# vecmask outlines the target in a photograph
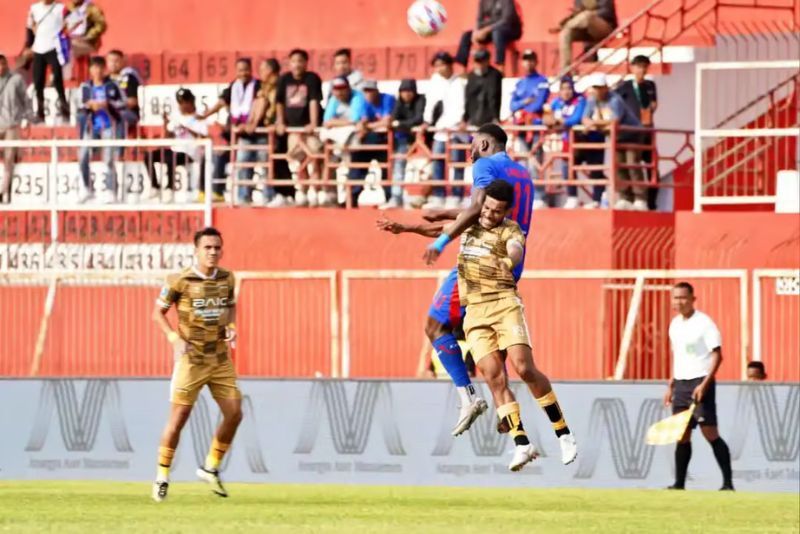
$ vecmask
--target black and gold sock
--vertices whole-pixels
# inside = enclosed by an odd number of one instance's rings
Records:
[[[556,435],[558,437],[565,434],[571,433],[566,423],[558,402],[557,398],[553,390],[552,390],[543,396],[536,399],[540,406],[543,408],[551,422]]]
[[[497,407],[497,413],[499,418],[505,421],[509,428],[509,432],[512,437],[516,445],[527,445],[530,443],[521,421],[519,404],[516,402],[512,402]]]

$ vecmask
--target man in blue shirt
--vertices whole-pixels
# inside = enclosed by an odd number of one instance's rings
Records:
[[[581,124],[586,103],[584,96],[575,92],[573,81],[571,77],[563,77],[560,82],[558,96],[550,103],[550,113],[546,114],[543,120],[545,125],[553,129],[561,131],[560,140],[560,147],[556,148],[556,152],[569,153],[571,149],[569,145],[569,132],[572,127]],[[563,207],[567,209],[577,208],[579,204],[576,186],[567,185],[567,199]],[[599,164],[602,164],[603,156],[603,151],[589,151],[582,150],[575,154],[575,162],[594,163],[590,161],[585,161],[587,151],[596,158],[599,152]],[[566,160],[560,159],[564,181],[570,182],[569,167]],[[600,179],[604,178],[602,171],[591,171],[590,176]],[[535,192],[537,199],[541,199],[543,189],[537,188]],[[600,197],[596,199],[599,207]]]
[[[394,108],[396,100],[394,96],[380,92],[376,80],[365,80],[362,84],[362,89],[365,99],[366,118],[357,125],[362,145],[386,145],[387,140],[386,128],[390,126],[392,112]],[[384,164],[387,160],[388,155],[386,150],[360,150],[352,153],[352,161],[359,163],[368,163],[374,160]],[[367,174],[367,168],[351,169],[349,176],[356,179],[364,179]],[[391,195],[388,187],[384,189],[387,198]]]

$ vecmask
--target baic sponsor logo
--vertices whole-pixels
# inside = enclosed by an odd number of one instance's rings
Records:
[[[386,450],[391,456],[401,456],[406,454],[396,422],[390,385],[386,382],[357,382],[352,402],[348,397],[346,384],[338,381],[317,381],[312,384],[299,436],[294,450],[294,454],[310,454],[315,447],[322,419],[327,417],[333,446],[338,454],[347,455],[362,455],[367,448],[376,414]]]
[[[645,444],[644,438],[648,427],[664,416],[665,409],[660,399],[644,399],[640,406],[634,427],[632,428],[623,399],[616,398],[597,398],[593,402],[589,417],[589,424],[587,435],[581,440],[590,445],[583,447],[578,459],[578,467],[573,477],[580,479],[592,478],[601,455],[604,436],[607,438],[612,459],[618,477],[622,479],[645,479],[650,471],[656,449]]]
[[[748,436],[754,428],[758,428],[759,439],[765,458],[771,462],[787,462],[796,461],[800,455],[800,400],[800,386],[796,385],[783,386],[756,384],[748,384],[740,386],[736,402],[734,418],[735,423],[729,441],[733,461],[742,458]],[[778,399],[778,389],[787,391],[781,404]]]

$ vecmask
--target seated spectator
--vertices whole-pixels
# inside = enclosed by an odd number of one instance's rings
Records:
[[[747,381],[765,381],[767,378],[767,376],[763,362],[759,361],[750,361],[747,366]]]
[[[394,132],[394,153],[403,155],[408,153],[414,134],[411,130],[423,123],[426,97],[418,93],[416,81],[412,79],[405,79],[400,82],[398,97],[391,115],[391,126]],[[390,197],[387,203],[380,208],[384,209],[395,208],[403,206],[403,189],[401,185],[397,184],[391,187]],[[405,179],[406,158],[397,158],[394,162],[392,177],[393,181],[401,181]]]
[[[617,26],[617,21],[614,0],[575,0],[573,9],[569,15],[560,22],[559,27],[550,32],[559,33],[560,51],[560,57],[562,69],[567,69],[572,63],[572,43],[576,41],[586,43],[586,50],[590,49],[607,37]]]
[[[424,116],[423,130],[429,126],[437,129],[433,137],[433,154],[444,155],[450,143],[467,144],[470,136],[464,131],[467,125],[464,121],[465,107],[465,79],[455,74],[453,67],[454,59],[448,52],[437,52],[433,58],[432,63],[434,72],[429,83]],[[437,208],[441,207],[456,208],[461,204],[462,188],[454,187],[451,193],[445,201],[445,187],[433,187],[426,208]],[[444,181],[445,164],[443,159],[436,159],[433,163],[433,180]],[[451,149],[450,162],[464,162],[466,157],[465,150]],[[463,181],[464,168],[454,168],[453,173],[455,181]],[[462,132],[447,132],[454,129],[462,130]]]
[[[236,63],[236,79],[227,87],[223,90],[217,103],[202,116],[203,120],[223,109],[228,109],[228,119],[223,131],[223,137],[229,142],[235,139],[235,145],[247,146],[257,144],[253,134],[247,133],[246,128],[257,95],[260,89],[261,82],[252,76],[252,62],[250,58],[239,58]],[[244,203],[251,203],[253,187],[251,183],[254,169],[250,167],[240,167],[237,174],[237,181],[244,182],[236,187],[237,191],[231,192],[237,195],[239,202]],[[246,163],[265,160],[267,154],[263,151],[242,148],[236,151],[236,163]],[[215,156],[214,173],[214,179],[225,179],[225,168],[230,161],[230,152],[226,151]],[[215,201],[222,200],[223,184],[215,184],[214,191]]]
[[[82,83],[79,89],[78,128],[80,139],[109,140],[115,138],[116,122],[121,120],[121,112],[126,105],[121,91],[106,73],[106,61],[101,55],[91,58],[89,69],[90,79]],[[102,147],[100,150],[107,169],[105,184],[106,188],[100,200],[104,203],[112,203],[116,201],[117,183],[114,161],[115,150],[111,147]],[[79,153],[80,168],[82,177],[82,187],[79,193],[79,203],[87,202],[93,195],[94,186],[90,173],[90,160],[92,153],[98,150],[88,147],[81,147]]]
[[[0,54],[0,141],[11,141],[19,139],[23,120],[28,119],[29,109],[25,83],[19,74],[10,70],[6,56]],[[3,175],[0,181],[0,204],[10,203],[12,191],[11,184],[14,169],[19,150],[14,147],[6,147],[2,149],[3,155]]]
[[[160,148],[147,153],[145,157],[145,164],[150,175],[150,198],[160,198],[171,203],[175,184],[175,167],[185,167],[190,178],[188,190],[195,190],[195,200],[200,200],[199,179],[191,180],[192,164],[196,162],[200,163],[200,173],[198,177],[203,175],[205,161],[203,148],[191,143],[174,144],[171,148]],[[204,139],[208,137],[208,127],[203,119],[197,113],[194,94],[191,90],[181,88],[175,95],[175,100],[178,104],[178,111],[170,118],[166,112],[162,115],[165,137],[174,138],[178,140],[185,140]],[[166,195],[161,195],[161,186],[157,180],[155,163],[163,163],[166,168],[167,182]],[[195,183],[199,186],[194,188]]]
[[[590,132],[598,132],[607,133],[612,124],[624,126],[641,126],[640,122],[633,112],[625,103],[619,95],[610,91],[605,74],[597,73],[591,76],[591,85],[595,94],[588,98],[582,122]],[[628,168],[623,165],[639,165],[639,151],[631,149],[616,149],[616,157],[618,164],[617,181],[632,181],[634,185],[626,184],[620,184],[620,196],[615,205],[615,209],[633,209],[639,211],[647,211],[646,190],[644,183],[644,178],[641,168]],[[621,131],[617,136],[617,143],[639,143],[638,133]]]
[[[569,153],[570,149],[569,142],[569,130],[574,126],[581,124],[586,102],[585,98],[575,92],[573,82],[570,77],[566,77],[561,80],[558,95],[548,107],[549,112],[545,114],[543,120],[545,125],[561,132],[558,136],[560,140],[559,152]],[[576,186],[567,185],[567,199],[563,207],[567,209],[573,209],[579,206]],[[547,204],[547,200],[543,198],[544,188],[536,186],[535,193],[534,208],[539,203]],[[563,177],[565,181],[570,181],[569,166],[566,160],[560,159]],[[599,165],[603,160],[603,151],[590,151],[594,153],[588,158],[599,156]],[[575,161],[579,163],[583,160],[576,154]],[[599,171],[599,178],[603,179],[603,174]],[[599,204],[599,197],[594,200]],[[584,163],[591,163],[589,160]]]
[[[493,43],[495,54],[495,64],[501,68],[505,66],[506,50],[512,42],[519,40],[522,34],[522,26],[521,15],[518,10],[515,0],[479,0],[476,27],[463,33],[459,45],[455,61],[466,68],[472,44],[483,45]]]
[[[362,85],[362,89],[366,103],[366,119],[360,122],[357,128],[361,145],[386,145],[388,141],[388,135],[386,131],[391,122],[391,116],[396,100],[394,96],[380,92],[376,80],[366,80]],[[352,157],[353,162],[368,163],[374,160],[384,164],[388,157],[387,151],[383,149],[354,151]],[[363,180],[367,174],[367,169],[352,169],[351,175],[359,176]],[[390,192],[388,187],[386,191],[387,199]]]
[[[65,21],[66,31],[71,43],[71,65],[74,67],[79,59],[95,53],[100,49],[101,39],[107,28],[104,12],[91,0],[73,0],[68,6],[69,12]]]
[[[137,126],[140,119],[140,107],[138,97],[138,91],[142,84],[142,79],[138,72],[135,68],[126,65],[126,59],[122,51],[115,49],[109,52],[106,57],[109,73],[111,78],[121,89],[125,97],[126,106],[121,113],[121,121],[118,122],[117,138],[123,138],[127,137],[128,132],[132,131]]]
[[[334,60],[333,69],[334,77],[346,77],[351,88],[355,90],[361,90],[365,80],[363,74],[358,70],[352,69],[352,51],[348,48],[343,48],[336,51],[334,55]]]
[[[326,204],[332,201],[327,194],[317,195],[314,191],[310,191],[303,181],[308,175],[321,176],[321,166],[319,161],[309,157],[322,152],[322,143],[315,133],[315,129],[320,123],[321,114],[322,84],[320,77],[307,69],[309,54],[303,49],[294,49],[289,53],[290,71],[279,77],[276,94],[276,134],[283,136],[286,132],[286,127],[303,128],[303,133],[291,132],[287,137],[287,153],[290,158],[290,166],[298,179],[294,201],[296,206],[316,205],[319,200],[323,200]]]
[[[32,74],[36,97],[36,122],[42,123],[45,119],[44,92],[48,65],[52,72],[52,82],[58,96],[58,113],[62,121],[69,122],[69,106],[67,102],[63,78],[63,67],[67,59],[67,47],[63,33],[67,8],[62,4],[53,0],[41,0],[32,4],[29,11],[26,26],[26,48],[32,52]]]

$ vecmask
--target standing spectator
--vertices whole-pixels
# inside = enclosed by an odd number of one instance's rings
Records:
[[[69,121],[69,108],[65,94],[62,68],[66,61],[64,29],[67,10],[64,5],[53,0],[42,0],[32,4],[28,14],[27,27],[30,31],[28,38],[33,37],[30,47],[33,53],[33,77],[37,103],[36,116],[37,122],[44,122],[45,113],[44,106],[44,93],[46,78],[46,69],[49,64],[52,71],[53,81],[58,97],[58,112],[63,120]]]
[[[223,90],[217,103],[202,116],[203,120],[223,109],[228,109],[228,120],[223,131],[223,137],[230,142],[235,140],[235,144],[246,147],[255,144],[255,139],[253,135],[247,133],[246,126],[252,113],[255,100],[261,86],[261,82],[252,76],[252,62],[250,58],[239,58],[236,63],[237,78]],[[250,167],[242,167],[238,170],[237,179],[244,184],[238,185],[232,193],[237,195],[239,202],[244,203],[250,203],[253,187],[251,183],[254,169]],[[261,156],[258,151],[245,148],[236,150],[236,163],[248,163],[258,160]],[[216,157],[214,175],[218,179],[223,179],[225,175],[225,167],[230,161],[230,152],[226,152]]]
[[[434,71],[429,84],[422,128],[431,126],[437,129],[433,137],[433,152],[436,156],[445,154],[449,142],[466,143],[470,140],[466,133],[442,131],[456,129],[465,130],[464,116],[465,112],[465,90],[466,84],[464,78],[456,75],[453,68],[454,59],[448,52],[437,52],[433,58],[432,63]],[[445,200],[445,189],[441,187],[433,187],[427,208],[435,208],[445,206],[455,208],[461,203],[462,188],[454,187],[449,197]],[[445,166],[443,159],[436,159],[433,163],[433,180],[444,181]],[[450,162],[464,162],[466,154],[464,150],[453,149],[450,154]],[[454,173],[454,181],[463,181],[464,168],[455,168]]]
[[[193,163],[200,162],[200,176],[202,176],[204,165],[204,152],[203,148],[191,143],[178,143],[169,148],[157,149],[146,154],[145,161],[151,179],[151,198],[158,198],[161,194],[161,186],[158,181],[155,169],[155,163],[162,163],[166,166],[167,183],[166,194],[160,197],[170,203],[175,189],[174,182],[175,167],[181,166],[187,169],[187,175],[191,177]],[[197,113],[194,95],[190,89],[180,88],[176,94],[176,101],[178,105],[178,111],[170,118],[166,112],[162,115],[165,134],[166,137],[178,140],[190,140],[208,138],[208,128],[205,122]],[[189,185],[190,191],[193,183],[199,183],[199,180],[190,180]],[[196,193],[196,199],[200,198],[199,189]]]
[[[102,35],[106,32],[107,26],[104,13],[92,0],[73,0],[68,7],[69,12],[65,20],[66,32],[71,42],[71,61],[74,66],[78,59],[95,53],[100,49]]]
[[[416,81],[412,79],[405,79],[400,82],[398,96],[391,117],[391,124],[394,134],[394,155],[404,155],[408,153],[410,145],[415,135],[411,130],[423,123],[426,97],[418,93]],[[403,187],[398,184],[392,186],[389,200],[381,209],[397,208],[403,206]],[[403,158],[397,158],[394,162],[392,177],[394,181],[404,180],[407,160]]]
[[[357,129],[360,135],[360,141],[362,145],[386,145],[388,141],[388,134],[385,130],[390,126],[392,112],[395,106],[396,98],[389,94],[380,92],[376,80],[366,80],[362,86],[366,104],[366,120],[361,122]],[[385,149],[371,150],[364,150],[353,152],[353,162],[368,163],[374,160],[385,164],[389,156]],[[367,176],[367,169],[354,169],[361,180]],[[390,189],[386,188],[387,199],[390,194]]]
[[[351,88],[355,90],[361,90],[365,80],[363,74],[358,70],[352,69],[352,51],[348,48],[343,48],[335,51],[334,58],[333,71],[335,77],[346,77]]]
[[[561,21],[558,28],[550,31],[559,34],[561,66],[564,70],[572,64],[572,43],[576,41],[585,43],[588,50],[604,39],[617,27],[617,19],[614,0],[575,0],[573,9],[569,15]]]
[[[694,412],[684,435],[678,442],[675,452],[675,482],[669,489],[684,490],[688,467],[692,453],[691,437],[692,431],[699,424],[701,432],[711,446],[723,476],[722,490],[733,490],[730,452],[726,442],[719,436],[715,398],[715,376],[722,362],[721,335],[713,320],[706,314],[694,308],[695,299],[694,289],[688,282],[680,282],[673,287],[673,307],[678,313],[669,325],[669,335],[673,356],[673,373],[664,396],[664,404],[672,407],[673,415],[695,406]]]
[[[140,119],[140,108],[138,96],[139,89],[142,85],[142,79],[138,72],[135,68],[126,65],[126,59],[122,51],[114,49],[107,54],[106,59],[110,76],[113,81],[119,86],[125,97],[125,107],[121,113],[121,120],[118,124],[117,138],[122,138],[126,137],[128,132],[136,127]]]
[[[767,379],[767,375],[765,371],[765,367],[763,361],[750,361],[747,366],[747,381],[764,381]]]
[[[307,70],[308,53],[301,49],[295,49],[290,52],[290,71],[282,75],[278,81],[276,97],[276,133],[283,136],[287,127],[304,129],[302,133],[295,132],[289,133],[287,141],[290,165],[297,174],[298,181],[295,194],[295,205],[304,206],[309,204],[308,188],[302,182],[309,174],[321,177],[321,166],[317,160],[308,161],[310,155],[320,154],[323,148],[319,137],[315,135],[315,128],[319,126],[321,117],[322,83],[318,75]],[[331,200],[324,194],[322,199],[327,203]],[[314,195],[313,203],[316,204],[319,195]]]
[[[570,77],[566,77],[561,80],[558,95],[552,102],[550,106],[550,113],[545,114],[544,123],[551,128],[560,130],[561,152],[569,153],[571,149],[569,145],[569,129],[581,123],[586,103],[585,98],[575,92],[573,82]],[[578,208],[577,186],[567,185],[567,198],[563,208],[570,209]],[[537,187],[535,191],[534,207],[539,202],[545,202],[542,196],[543,188]],[[563,177],[569,184],[569,166],[566,161],[561,160]],[[603,151],[593,151],[594,155],[599,153],[600,164],[602,164],[603,156]],[[576,155],[575,161],[580,163],[581,159]],[[598,196],[595,200],[599,206],[600,197]],[[601,171],[599,176],[602,180],[603,175]],[[598,193],[602,195],[602,188]]]
[[[105,140],[114,139],[116,130],[115,122],[120,120],[120,114],[125,105],[122,93],[117,85],[106,75],[106,61],[101,55],[90,59],[89,71],[90,79],[81,84],[79,91],[80,101],[78,112],[78,122],[80,139]],[[101,147],[102,158],[107,167],[106,182],[106,190],[101,200],[105,203],[112,203],[116,200],[117,184],[114,157],[114,147]],[[80,147],[79,156],[83,185],[78,200],[81,204],[93,197],[93,185],[90,175],[90,161],[92,153],[96,150],[89,147]]]
[[[10,70],[6,56],[0,54],[0,141],[11,141],[19,139],[22,121],[27,118],[29,109],[24,80],[19,74]],[[0,182],[0,204],[11,202],[11,187],[13,172],[18,153],[18,149],[14,147],[5,147],[3,151],[3,176]]]
[[[520,39],[522,32],[522,26],[521,15],[517,9],[516,0],[479,0],[477,21],[475,29],[463,32],[459,45],[455,61],[466,68],[472,44],[485,45],[492,41],[495,52],[495,64],[502,68],[505,64],[506,50],[511,43]]]
[[[625,103],[619,95],[609,90],[605,74],[596,73],[591,76],[590,82],[595,94],[588,99],[583,118],[583,124],[590,131],[607,133],[612,124],[624,126],[641,126],[640,122],[633,112]],[[647,211],[646,188],[643,183],[644,177],[640,167],[626,167],[626,165],[639,165],[639,151],[632,149],[619,149],[613,146],[618,165],[617,181],[630,181],[634,184],[620,184],[620,197],[615,204],[614,209]],[[617,143],[638,143],[638,133],[621,131],[617,136]]]
[[[491,122],[499,121],[502,92],[502,73],[489,64],[489,52],[484,49],[479,49],[474,54],[474,69],[468,74],[465,90],[465,101],[464,120],[468,125],[478,127]]]
[[[331,83],[331,95],[325,108],[323,119],[323,126],[327,129],[324,133],[326,139],[333,141],[335,151],[341,153],[346,157],[345,149],[354,142],[355,138],[362,139],[367,133],[365,125],[368,119],[367,110],[367,105],[363,92],[351,89],[346,77],[337,77]],[[349,168],[348,177],[353,180],[362,179],[367,172],[363,169]],[[354,201],[361,190],[361,186],[357,186],[350,189]],[[356,151],[349,155],[352,162],[360,163],[359,153]]]

